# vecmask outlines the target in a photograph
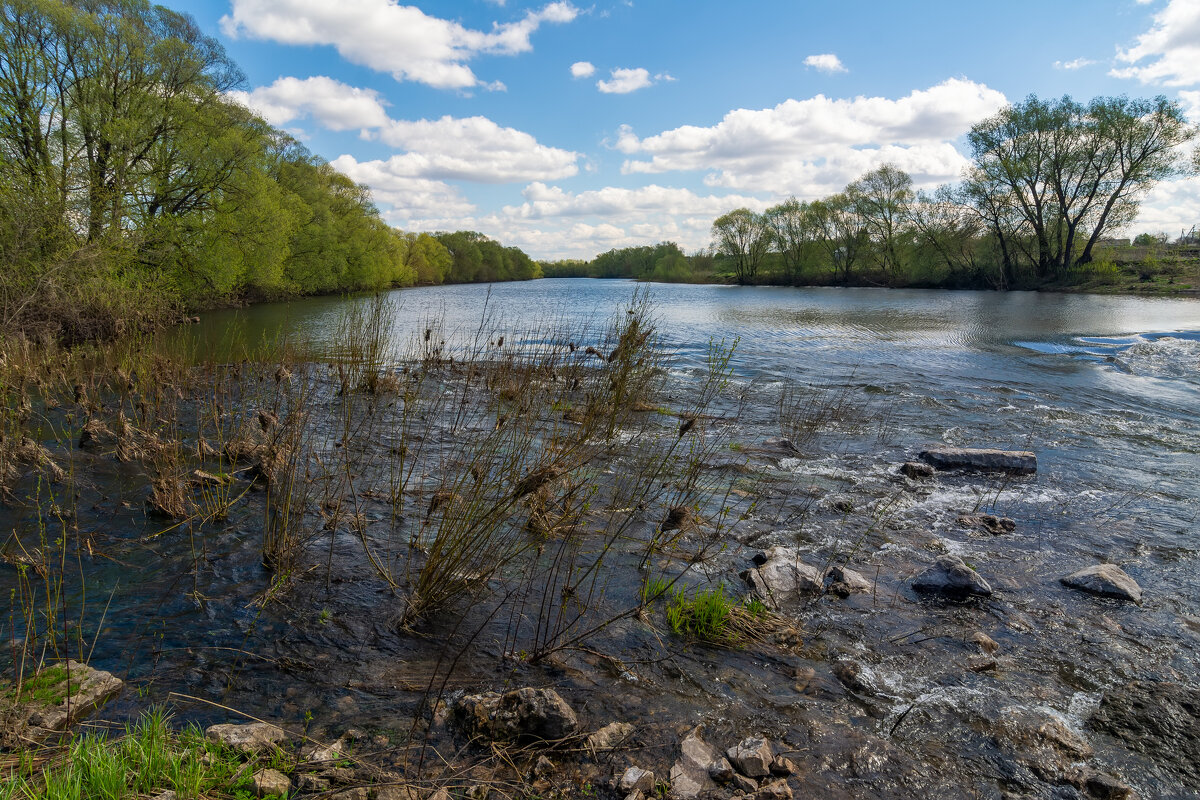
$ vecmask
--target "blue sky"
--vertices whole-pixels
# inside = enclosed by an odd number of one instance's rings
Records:
[[[543,258],[592,256],[610,248],[673,239],[690,251],[708,244],[711,219],[740,205],[761,209],[792,195],[805,199],[825,196],[882,162],[897,163],[923,188],[954,180],[965,163],[962,135],[972,123],[1025,96],[1167,95],[1200,121],[1200,0],[1007,1],[1001,4],[915,0],[908,2],[717,2],[670,0],[567,1],[471,0],[404,5],[396,0],[166,0],[220,40],[248,77],[237,97],[372,190],[387,221],[406,230],[474,229]],[[1162,185],[1149,195],[1131,232],[1188,228],[1200,221],[1200,180],[1190,178]]]

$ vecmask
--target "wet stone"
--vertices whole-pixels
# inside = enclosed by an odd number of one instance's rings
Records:
[[[591,751],[599,751],[613,749],[625,743],[633,733],[634,727],[630,722],[613,722],[588,735],[586,742]]]
[[[758,782],[751,778],[735,772],[732,776],[730,786],[736,790],[748,794],[755,792],[758,788]]]
[[[771,746],[764,738],[746,738],[735,746],[728,749],[725,754],[734,767],[740,772],[748,777],[759,778],[767,776],[770,772],[770,766],[774,758]]]
[[[701,737],[701,728],[697,727],[690,731],[681,742],[681,756],[672,767],[670,773],[670,797],[682,800],[691,800],[716,787],[715,783],[709,776],[708,767],[722,756]]]
[[[1082,569],[1060,580],[1066,586],[1090,593],[1140,603],[1143,596],[1142,588],[1126,573],[1114,564],[1101,564]]]
[[[709,777],[716,782],[720,784],[728,784],[732,779],[735,771],[727,758],[720,758],[709,765],[708,770]]]
[[[855,693],[870,696],[876,695],[876,691],[867,678],[866,672],[861,664],[851,659],[843,659],[834,664],[832,670],[834,675],[846,688]]]
[[[618,787],[622,793],[638,792],[643,793],[653,791],[655,781],[653,772],[636,766],[629,766],[621,776],[618,782]]]
[[[1173,771],[1191,788],[1200,790],[1200,687],[1171,682],[1136,681],[1105,693],[1098,708],[1089,721],[1090,727],[1118,739],[1125,747],[1145,754],[1158,764]]]
[[[986,580],[957,556],[943,555],[938,558],[934,565],[923,572],[914,579],[912,585],[913,589],[920,592],[954,598],[963,598],[971,596],[991,596],[992,589]]]
[[[793,791],[785,780],[777,780],[763,786],[752,795],[755,800],[791,800],[793,797]]]
[[[1114,776],[1099,772],[1092,772],[1087,775],[1085,784],[1088,794],[1098,800],[1125,800],[1132,796],[1132,788]]]
[[[935,474],[935,470],[931,465],[916,461],[907,461],[900,466],[899,472],[909,478],[915,480],[932,478]]]
[[[824,591],[824,580],[819,569],[801,562],[798,549],[777,546],[771,548],[754,560],[761,565],[746,572],[746,578],[755,594],[770,607],[777,609],[806,595],[819,594]]]
[[[858,572],[842,566],[833,566],[826,572],[826,592],[842,597],[847,597],[855,593],[870,593],[873,589],[873,583]]]
[[[1016,528],[1015,521],[1007,517],[1000,517],[990,514],[976,514],[972,515],[963,515],[958,518],[959,523],[969,527],[978,528],[992,535],[1000,535],[1013,532]]]
[[[464,696],[455,707],[455,714],[469,734],[495,740],[537,739],[544,740],[557,740],[573,734],[578,726],[578,720],[574,711],[558,693],[551,689],[525,687],[502,694],[494,692]]]
[[[1007,472],[1017,474],[1031,474],[1037,472],[1037,457],[1032,451],[1010,451],[987,448],[965,448],[941,446],[934,446],[923,450],[918,456],[924,461],[939,469],[958,469],[970,471],[988,471]]]

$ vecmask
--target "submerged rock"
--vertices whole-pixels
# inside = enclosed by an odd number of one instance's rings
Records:
[[[995,449],[962,448],[945,446],[934,446],[921,451],[918,457],[939,469],[957,469],[979,471],[997,471],[1018,474],[1031,474],[1037,472],[1037,461],[1036,454],[1030,451],[1010,451]]]
[[[919,592],[935,594],[951,597],[988,596],[992,595],[992,589],[985,579],[959,557],[951,555],[943,555],[938,558],[934,565],[928,568],[914,579],[912,585],[913,589]]]
[[[1123,687],[1107,691],[1089,722],[1092,728],[1117,738],[1129,749],[1145,753],[1153,761],[1172,770],[1191,788],[1200,789],[1200,687],[1171,682],[1135,681]]]
[[[806,595],[820,594],[824,589],[824,581],[820,570],[801,561],[799,550],[776,545],[754,559],[759,566],[748,571],[745,576],[755,594],[772,608],[777,609]]]
[[[558,693],[551,689],[524,687],[502,694],[491,692],[463,697],[455,707],[456,714],[468,734],[494,740],[510,740],[525,739],[558,740],[573,734],[579,725],[574,711]]]
[[[1143,591],[1136,581],[1120,568],[1112,564],[1101,564],[1085,568],[1060,579],[1064,585],[1090,593],[1140,603],[1143,596]]]
[[[914,480],[932,478],[935,474],[934,468],[929,464],[916,461],[907,461],[900,466],[899,472],[909,478]]]
[[[833,566],[826,573],[826,591],[844,598],[854,593],[870,593],[873,589],[873,583],[856,571],[840,566]]]
[[[999,535],[1013,532],[1016,528],[1015,521],[1007,517],[1000,517],[990,514],[973,514],[969,515],[961,515],[958,519],[958,523],[971,527],[979,528],[992,535]]]

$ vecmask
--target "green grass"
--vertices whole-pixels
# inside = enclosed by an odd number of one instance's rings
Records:
[[[8,687],[3,694],[4,698],[16,700],[19,696],[23,702],[44,706],[54,706],[66,698],[68,683],[68,671],[64,665],[52,665],[23,681],[18,692],[18,688],[14,686]]]
[[[653,578],[648,579],[642,588],[640,594],[643,604],[648,604],[667,594],[671,583],[664,577],[658,576]]]
[[[731,626],[734,604],[722,587],[707,591],[698,591],[690,600],[681,589],[674,594],[666,610],[668,624],[674,633],[708,642],[730,644],[737,640]]]
[[[156,795],[167,789],[175,790],[180,800],[202,798],[247,798],[251,796],[249,780],[250,769],[243,770],[239,757],[231,751],[206,739],[197,727],[189,727],[177,733],[170,727],[168,714],[160,710],[152,710],[126,729],[120,737],[87,734],[75,738],[62,755],[35,767],[26,758],[18,765],[0,769],[0,800],[123,800]]]

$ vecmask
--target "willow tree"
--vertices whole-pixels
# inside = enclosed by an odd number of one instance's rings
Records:
[[[763,216],[745,208],[739,208],[717,218],[712,225],[712,232],[717,251],[733,262],[737,282],[744,285],[754,282],[759,267],[770,246],[771,240],[770,229]]]
[[[996,200],[998,206],[1016,209],[1029,231],[1030,257],[1040,278],[1091,261],[1093,245],[1107,230],[1133,219],[1141,198],[1157,182],[1179,171],[1179,149],[1196,136],[1196,130],[1188,125],[1179,105],[1161,96],[1155,99],[1097,98],[1085,106],[1067,97],[1045,102],[1032,95],[1023,103],[1011,106],[972,127],[968,138],[975,162],[966,179],[974,194],[994,199],[997,191],[1007,196]]]
[[[911,176],[894,165],[886,163],[864,174],[846,187],[846,193],[851,199],[871,240],[871,252],[878,267],[894,279],[903,269],[902,242],[904,228],[908,221],[910,207],[914,199]]]

